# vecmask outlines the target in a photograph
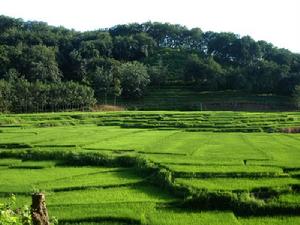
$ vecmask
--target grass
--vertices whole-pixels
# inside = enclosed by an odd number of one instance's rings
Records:
[[[99,225],[99,221],[98,223],[96,222],[74,222],[76,223],[72,222],[67,222],[62,224],[67,225]],[[101,221],[101,225],[124,225],[125,223],[125,225],[128,223],[116,222],[103,221],[102,223]]]
[[[271,173],[280,174],[283,172],[281,168],[277,167],[265,166],[241,166],[221,165],[215,165],[211,166],[199,165],[200,166],[194,165],[181,165],[172,164],[166,166],[173,172],[194,173],[245,173],[250,173],[248,174],[255,173]]]
[[[280,130],[280,128],[292,127],[296,127],[300,125],[299,113],[255,113],[229,112],[172,112],[168,111],[148,112],[126,112],[98,112],[86,114],[80,113],[62,113],[58,114],[44,113],[33,116],[31,114],[13,115],[2,115],[0,118],[2,122],[0,123],[1,131],[5,133],[13,126],[26,128],[32,126],[38,127],[69,126],[74,126],[86,124],[95,124],[101,126],[119,126],[127,128],[176,128],[193,131],[229,132],[272,132]]]
[[[219,178],[197,179],[193,179],[177,178],[176,183],[185,185],[200,189],[206,189],[211,191],[224,190],[228,191],[245,190],[251,191],[252,189],[259,188],[267,187],[278,188],[282,187],[283,188],[290,185],[295,184],[300,184],[300,180],[295,179],[291,178],[261,178],[257,179],[243,178]]]
[[[9,165],[9,168],[14,168],[31,169],[39,169],[55,167],[56,164],[61,163],[58,161],[28,161],[25,161],[21,162],[17,162]]]
[[[175,210],[159,210],[152,213],[145,215],[146,224],[161,225],[180,225],[184,224],[191,225],[205,224],[222,225],[239,225],[239,223],[235,217],[233,213],[229,212],[187,212]]]
[[[7,158],[3,159],[0,159],[0,166],[6,166],[15,165],[22,162],[21,161],[20,159],[11,158],[13,159]]]
[[[130,184],[134,184],[143,180],[133,172],[131,171],[119,171],[117,172],[102,172],[73,177],[69,177],[62,179],[56,180],[55,182],[51,181],[40,183],[39,186],[42,190],[53,190],[57,191],[67,189],[78,189],[82,188],[82,189],[90,187],[105,187],[123,185]]]
[[[297,134],[290,135],[286,134],[246,133],[227,133],[193,132],[191,133],[182,131],[166,130],[122,129],[115,127],[107,127],[85,126],[67,127],[35,128],[24,129],[14,133],[1,133],[0,143],[16,143],[22,134],[22,141],[41,149],[61,148],[63,150],[68,148],[74,150],[86,149],[98,151],[134,151],[138,153],[155,154],[174,154],[190,156],[195,159],[199,158],[199,162],[204,161],[208,163],[212,161],[239,161],[243,164],[243,160],[247,160],[247,163],[255,165],[272,165],[284,167],[299,167],[300,149],[298,144],[300,136]],[[26,132],[23,137],[23,131]]]
[[[122,187],[102,189],[95,189],[76,191],[59,192],[52,195],[50,193],[48,196],[48,205],[60,205],[83,204],[88,204],[109,203],[120,202],[118,203],[127,202],[165,202],[172,201],[175,199],[166,193],[158,191],[160,189],[150,186],[140,186],[136,187]]]
[[[298,194],[283,194],[282,196],[281,194],[278,200],[280,202],[284,203],[299,204],[300,202],[300,195]]]
[[[289,225],[295,225],[300,224],[300,216],[289,217],[279,216],[277,217],[257,217],[243,218],[239,218],[239,221],[241,225],[284,225],[282,224]]]
[[[154,211],[156,206],[156,204],[152,202],[127,202],[123,203],[102,203],[94,204],[86,205],[88,204],[79,205],[81,204],[71,205],[64,205],[48,206],[49,214],[57,216],[61,221],[65,220],[70,221],[76,221],[88,218],[96,220],[102,218],[126,218],[129,220],[133,220],[138,221],[142,218],[140,217],[147,212]]]
[[[111,171],[111,168],[83,167],[56,167],[52,168],[35,169],[13,168],[7,168],[0,170],[0,193],[31,193],[34,189],[41,190],[51,190],[56,187],[59,188],[66,187],[66,182],[70,182],[70,187],[77,186],[87,186],[92,183],[93,185],[93,180],[89,181],[89,179],[93,179],[93,175],[101,174],[105,178],[107,179],[109,175],[105,175],[103,172]],[[132,182],[138,180],[132,176],[132,179],[128,178],[131,181],[126,181],[126,177],[118,177],[117,173],[110,173],[110,176],[123,182]],[[106,185],[117,183],[112,179],[106,181]],[[38,161],[36,165],[41,165]],[[81,183],[76,181],[77,178]],[[20,163],[21,166],[24,163]]]
[[[47,206],[80,205],[84,205],[86,206],[96,204],[117,203],[146,202],[161,203],[168,202],[177,200],[172,195],[162,192],[157,188],[149,185],[140,185],[136,186],[130,186],[126,187],[102,188],[82,190],[75,191],[53,192],[47,192]],[[30,203],[30,194],[28,197],[24,196],[18,196],[19,204],[26,203]]]
[[[138,112],[123,111],[121,112],[65,113],[56,113],[0,115],[0,153],[4,158],[0,158],[0,199],[2,203],[10,193],[16,193],[19,205],[30,204],[30,193],[36,190],[45,190],[47,205],[51,215],[55,215],[62,224],[81,224],[85,225],[104,224],[202,224],[246,224],[299,224],[299,216],[290,216],[299,208],[300,134],[281,133],[282,128],[300,126],[300,112],[275,113],[217,112],[180,112],[176,111]],[[236,212],[236,208],[229,205],[224,212],[219,206],[226,203],[226,195],[239,196],[231,192],[237,192],[244,196],[252,196],[244,199],[240,209],[250,212],[251,217],[236,217],[231,211]],[[197,205],[180,204],[196,196],[206,200],[206,204],[220,211],[196,211],[201,202],[193,202]],[[259,206],[260,202],[265,208],[265,212],[274,215],[273,217],[258,217],[252,209]],[[23,160],[14,158],[27,151],[27,155],[23,156]],[[73,159],[73,164],[67,163],[68,157]],[[238,196],[234,201],[240,204]],[[94,165],[106,165],[111,167],[96,166]],[[81,166],[90,164],[94,166]],[[120,166],[132,166],[125,168]]]

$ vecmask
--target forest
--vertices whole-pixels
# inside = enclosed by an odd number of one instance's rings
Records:
[[[115,105],[119,97],[131,100],[143,98],[148,87],[186,85],[192,90],[205,91],[238,90],[247,93],[252,93],[291,96],[297,95],[300,89],[300,54],[293,53],[286,49],[280,49],[265,41],[256,41],[249,36],[241,36],[237,34],[226,32],[219,33],[210,31],[204,32],[199,28],[190,29],[182,25],[156,22],[136,23],[122,25],[91,31],[81,32],[61,27],[55,27],[43,22],[31,21],[25,21],[0,15],[0,112],[24,112],[64,110],[71,108],[87,108],[101,101],[106,103],[107,98],[113,98]]]

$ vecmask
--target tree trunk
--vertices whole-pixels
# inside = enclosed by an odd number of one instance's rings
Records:
[[[50,225],[49,221],[48,214],[45,202],[45,195],[42,193],[36,193],[32,195],[32,200],[31,211],[32,221],[33,225]]]

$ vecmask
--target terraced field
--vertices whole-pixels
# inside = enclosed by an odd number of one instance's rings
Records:
[[[287,110],[293,110],[297,109],[292,98],[288,97],[272,95],[261,95],[235,91],[226,91],[200,92],[196,90],[191,86],[169,86],[161,86],[157,87],[153,86],[149,87],[148,90],[143,98],[135,100],[123,98],[118,99],[118,104],[130,109],[151,110],[207,110],[232,110],[247,111],[251,110],[258,111],[256,110],[263,111],[278,110],[282,111]],[[114,104],[114,99],[112,98],[108,100],[109,104]],[[102,103],[105,104],[104,100]]]
[[[11,193],[17,194],[17,205],[30,204],[30,194],[35,191],[42,191],[46,193],[47,205],[51,215],[57,217],[60,224],[82,224],[86,225],[101,224],[212,224],[238,224],[242,225],[263,224],[300,224],[300,134],[295,133],[300,125],[300,113],[253,113],[231,112],[118,112],[114,113],[56,113],[42,114],[0,115],[0,202],[5,202]]]

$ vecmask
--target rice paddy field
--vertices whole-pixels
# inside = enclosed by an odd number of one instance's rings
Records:
[[[0,114],[0,202],[7,202],[11,193],[16,195],[17,207],[31,204],[31,193],[39,191],[46,193],[46,201],[50,216],[57,218],[60,224],[73,225],[94,225],[98,224],[113,225],[129,224],[154,225],[192,225],[196,224],[213,225],[268,225],[275,224],[296,225],[300,224],[300,133],[300,112],[275,113],[225,112],[195,112],[161,111],[153,112],[125,111],[119,112],[18,114]]]

